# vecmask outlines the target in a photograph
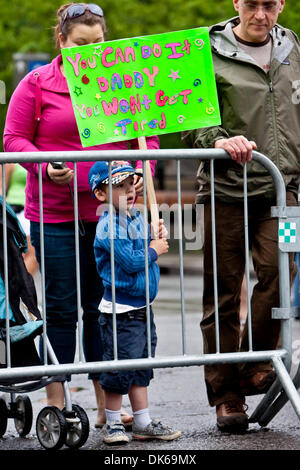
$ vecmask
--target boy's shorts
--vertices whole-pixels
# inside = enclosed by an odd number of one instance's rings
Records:
[[[142,308],[137,311],[133,310],[124,314],[117,314],[117,331],[118,359],[122,360],[127,359],[139,359],[148,357],[147,331],[147,323],[146,319],[137,319],[140,315]],[[147,387],[153,377],[153,369],[144,369],[142,370],[125,370],[106,372],[101,373],[100,379],[100,383],[103,389],[117,394],[128,394],[132,385]],[[113,314],[101,313],[99,321],[104,351],[102,361],[109,361],[114,360],[113,343]],[[157,341],[156,328],[153,319],[153,313],[150,306],[151,348],[151,354],[154,358]]]

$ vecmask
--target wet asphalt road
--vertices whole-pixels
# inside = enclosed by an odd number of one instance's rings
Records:
[[[177,440],[169,442],[151,441],[146,442],[132,441],[125,446],[108,447],[102,442],[100,430],[95,429],[96,407],[92,385],[88,380],[86,375],[73,375],[70,385],[72,392],[72,401],[83,407],[88,416],[90,424],[90,433],[87,442],[81,449],[80,453],[85,450],[96,450],[107,451],[116,455],[128,455],[138,450],[165,452],[171,455],[177,451],[232,450],[300,450],[300,422],[291,405],[287,404],[265,429],[256,424],[250,424],[248,432],[242,435],[228,435],[219,432],[216,427],[214,409],[208,406],[203,375],[203,366],[183,368],[156,369],[149,390],[150,411],[153,417],[158,417],[165,422],[182,431],[182,436]],[[175,275],[162,275],[159,294],[154,306],[158,336],[157,356],[177,355],[182,353],[179,276]],[[201,314],[201,298],[202,286],[201,273],[196,269],[185,277],[185,298],[186,320],[187,354],[202,353],[202,340],[199,325]],[[16,457],[19,450],[41,451],[45,452],[38,441],[35,431],[35,419],[38,413],[45,405],[45,391],[42,389],[29,394],[34,409],[34,422],[30,434],[25,438],[18,437],[13,420],[9,420],[7,431],[0,441],[0,451],[11,450]],[[262,397],[256,396],[247,398],[250,416]],[[300,337],[300,321],[294,319],[293,328],[294,346]],[[70,454],[70,450],[65,446],[59,451],[61,456]],[[127,395],[124,399],[125,410],[131,411]],[[295,351],[295,356],[299,361],[300,354]],[[296,369],[296,364],[293,365],[292,375]]]

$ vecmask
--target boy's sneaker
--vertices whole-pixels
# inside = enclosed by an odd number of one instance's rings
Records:
[[[103,426],[102,433],[103,441],[107,444],[118,444],[127,443],[129,442],[129,438],[126,434],[124,425],[120,422],[113,422],[115,423],[106,424]]]
[[[154,419],[146,428],[140,428],[136,426],[134,421],[132,427],[132,437],[136,439],[153,439],[168,440],[172,440],[177,438],[181,436],[181,432],[161,423],[158,419]]]

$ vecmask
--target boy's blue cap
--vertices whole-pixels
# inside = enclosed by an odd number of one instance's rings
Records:
[[[89,172],[89,183],[93,193],[94,191],[100,183],[105,184],[109,184],[109,166],[108,162],[104,161],[97,161],[91,168]],[[135,174],[134,168],[130,164],[121,165],[113,161],[111,165],[112,185],[117,184],[124,180],[129,176]]]

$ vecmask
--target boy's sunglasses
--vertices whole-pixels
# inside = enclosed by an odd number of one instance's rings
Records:
[[[72,19],[82,16],[85,12],[87,10],[91,12],[93,14],[100,17],[103,17],[104,15],[103,11],[101,7],[95,4],[91,3],[86,5],[82,4],[74,4],[68,7],[64,13],[64,15],[62,19],[61,25],[62,27],[67,18]]]

